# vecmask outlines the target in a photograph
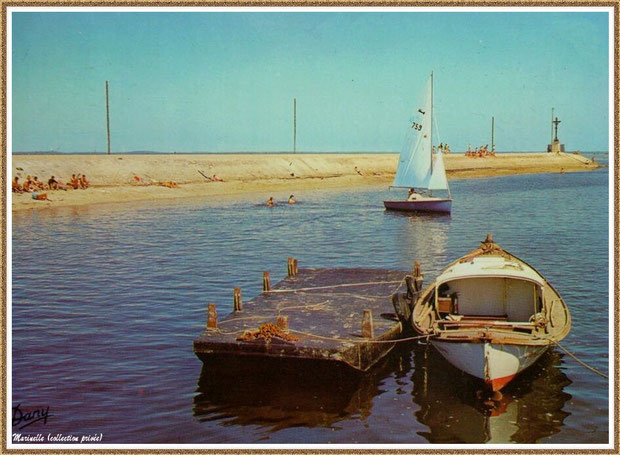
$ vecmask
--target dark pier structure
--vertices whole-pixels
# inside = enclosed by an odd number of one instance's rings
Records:
[[[392,295],[407,288],[407,272],[394,270],[337,268],[333,269],[297,269],[297,260],[288,258],[288,277],[271,287],[269,272],[264,272],[262,294],[243,303],[240,288],[234,288],[232,313],[218,320],[215,304],[208,304],[206,329],[194,342],[194,353],[209,367],[242,369],[254,375],[261,369],[280,371],[289,370],[311,372],[327,368],[356,374],[370,369],[392,349],[398,340],[410,333],[396,315],[392,303]]]

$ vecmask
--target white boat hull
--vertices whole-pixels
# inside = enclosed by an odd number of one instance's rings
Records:
[[[548,345],[530,345],[496,344],[488,342],[448,342],[431,340],[432,345],[438,350],[447,361],[457,368],[484,381],[494,391],[499,390],[512,380],[517,374],[530,366],[548,349]]]
[[[386,209],[391,210],[410,212],[431,212],[450,213],[452,200],[450,199],[430,198],[426,198],[422,200],[410,200],[392,201],[384,201],[384,205]]]

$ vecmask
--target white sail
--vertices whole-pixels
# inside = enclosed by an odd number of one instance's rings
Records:
[[[400,155],[399,162],[393,186],[398,187],[415,187],[426,188],[430,175],[431,163],[432,131],[431,133],[432,124],[431,120],[432,110],[432,79],[429,78],[422,102],[417,105],[414,115],[412,116],[406,140]]]
[[[405,144],[400,155],[398,167],[393,186],[398,187],[409,187],[433,190],[447,190],[448,186],[443,159],[441,151],[433,155],[432,151],[432,141],[433,89],[432,73],[424,93],[424,99],[413,116]]]
[[[431,190],[448,190],[448,184],[447,180],[442,152],[439,152],[434,155],[434,159],[433,170],[430,176],[427,188]]]

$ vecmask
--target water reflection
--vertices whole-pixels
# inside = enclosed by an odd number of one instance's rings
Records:
[[[402,251],[415,252],[415,260],[421,263],[424,271],[428,271],[432,268],[444,263],[447,259],[447,238],[450,226],[450,214],[442,213],[411,213],[405,212],[385,211],[385,217],[392,217],[399,222],[399,228],[395,233],[397,243]]]
[[[413,400],[421,407],[416,413],[417,419],[429,427],[429,431],[418,433],[431,443],[535,443],[559,431],[569,413],[562,411],[565,404],[572,396],[562,390],[571,382],[559,367],[562,355],[552,350],[544,354],[534,366],[524,372],[503,390],[503,399],[493,408],[488,408],[475,395],[480,386],[480,382],[454,368],[429,346],[414,349],[415,368],[412,379],[414,383]]]
[[[374,375],[365,376],[341,368],[325,368],[319,365],[297,364],[293,362],[280,362],[270,359],[261,359],[261,370],[247,368],[243,361],[233,362],[228,359],[204,364],[198,382],[198,394],[194,399],[193,415],[201,422],[220,420],[223,425],[259,425],[273,432],[286,428],[299,426],[312,427],[322,426],[327,427],[351,415],[368,416],[372,405],[372,397],[378,393],[377,383]]]
[[[386,392],[386,383],[397,384],[399,389],[412,391],[398,395],[400,400],[411,401],[412,414],[401,416],[399,424],[418,429],[419,443],[535,443],[558,432],[569,413],[562,410],[571,396],[563,390],[571,382],[559,367],[562,356],[554,351],[546,352],[537,363],[504,389],[504,396],[495,408],[489,409],[476,395],[480,382],[454,368],[429,346],[401,344],[369,374],[359,375],[343,370],[313,366],[305,369],[299,365],[267,361],[261,371],[247,369],[243,362],[235,364],[221,360],[203,365],[198,384],[198,395],[194,398],[193,415],[199,422],[216,422],[220,425],[258,425],[271,433],[294,427],[332,427],[345,420],[367,420],[371,415],[378,396]],[[370,440],[364,442],[379,443],[386,441]],[[420,423],[428,428],[422,431]]]

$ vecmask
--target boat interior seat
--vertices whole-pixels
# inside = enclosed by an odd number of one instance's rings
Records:
[[[442,317],[439,321],[455,322],[459,322],[474,323],[478,322],[482,323],[497,322],[510,322],[507,315],[466,315],[453,313],[449,313],[443,314],[439,313]]]
[[[508,321],[508,315],[504,314],[500,315],[462,315],[462,319],[467,320],[489,320]]]

